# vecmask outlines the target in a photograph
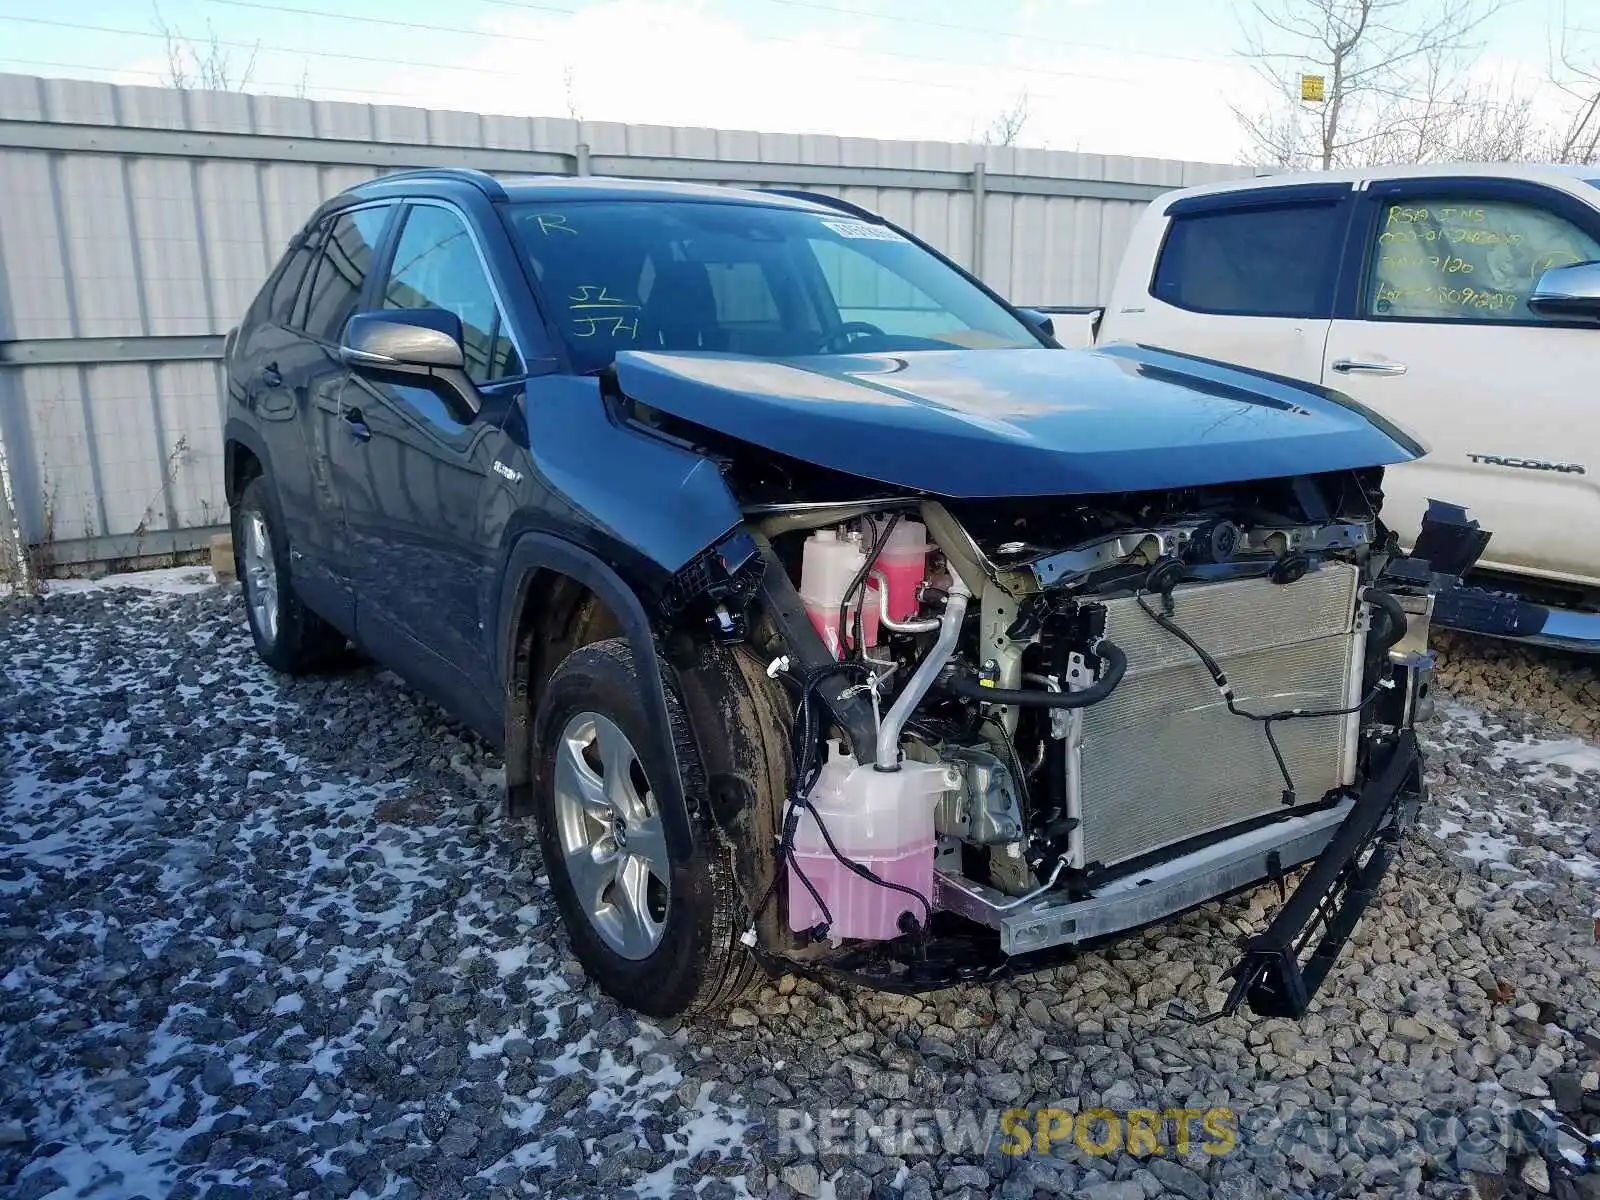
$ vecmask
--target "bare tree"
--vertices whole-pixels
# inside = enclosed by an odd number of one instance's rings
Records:
[[[1428,66],[1418,94],[1396,97],[1381,108],[1372,136],[1359,146],[1349,161],[1369,164],[1453,161],[1509,162],[1539,159],[1548,156],[1552,134],[1547,125],[1541,121],[1530,92],[1518,79],[1483,81],[1442,71],[1436,62]]]
[[[163,79],[166,86],[182,90],[197,88],[209,90],[243,91],[253,75],[260,42],[249,48],[249,55],[241,65],[236,63],[231,48],[218,37],[214,27],[207,21],[205,38],[198,41],[185,35],[179,27],[166,21],[158,5],[153,3],[154,25],[164,39],[167,63]]]
[[[568,62],[563,65],[562,75],[566,108],[570,119],[581,124],[583,120],[581,109],[578,103],[574,67]]]
[[[1030,118],[1030,97],[1027,89],[1023,88],[1010,105],[999,113],[991,122],[981,138],[982,144],[998,146],[1016,146]]]
[[[1563,8],[1561,28],[1552,39],[1551,66],[1551,81],[1567,100],[1567,107],[1563,120],[1551,138],[1551,157],[1558,161],[1585,164],[1600,162],[1600,60],[1593,47],[1585,44],[1579,35],[1566,20],[1566,14]]]
[[[1405,144],[1431,143],[1442,121],[1461,121],[1461,112],[1482,97],[1467,94],[1471,86],[1449,82],[1464,77],[1460,68],[1476,46],[1473,36],[1499,8],[1503,0],[1252,0],[1244,21],[1242,52],[1276,96],[1263,111],[1234,110],[1258,160],[1278,166],[1311,165],[1325,168],[1373,162],[1398,152]],[[1314,104],[1301,101],[1301,76],[1320,75],[1324,82],[1323,100]]]

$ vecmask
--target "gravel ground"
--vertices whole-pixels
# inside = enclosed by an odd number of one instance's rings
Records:
[[[1169,1000],[1211,1010],[1234,943],[1276,905],[1270,889],[1204,909],[1074,965],[1005,985],[901,998],[783,978],[727,1016],[673,1029],[618,1011],[571,962],[528,829],[498,815],[499,766],[480,744],[379,670],[289,683],[254,661],[236,589],[175,587],[162,594],[103,587],[0,603],[0,762],[0,1196],[758,1196],[1086,1195],[1094,1200],[1390,1193],[1600,1195],[1600,1177],[1564,1179],[1555,1142],[1531,1143],[1537,1112],[1559,1108],[1591,1132],[1600,1131],[1600,964],[1594,903],[1600,871],[1600,750],[1570,734],[1594,703],[1546,678],[1574,664],[1450,643],[1440,718],[1430,728],[1433,799],[1409,848],[1310,1017],[1300,1023],[1233,1018],[1196,1028],[1167,1017]],[[1164,1126],[1159,1151],[1092,1153],[1064,1138],[1049,1153],[1005,1154],[1000,1112],[1044,1106],[1068,1110],[1229,1109],[1236,1147],[1223,1155]]]

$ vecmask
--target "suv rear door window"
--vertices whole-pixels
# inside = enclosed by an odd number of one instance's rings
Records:
[[[384,308],[395,309],[437,308],[449,311],[461,320],[466,374],[480,385],[522,374],[523,366],[509,335],[475,245],[462,217],[448,209],[429,204],[411,208],[397,243],[384,293]]]
[[[345,324],[356,309],[377,248],[381,240],[392,205],[382,205],[345,212],[335,218],[320,257],[306,307],[304,327],[307,334],[328,342],[338,342],[342,336]]]
[[[1153,297],[1181,308],[1204,313],[1320,319],[1331,319],[1340,246],[1345,228],[1345,207],[1340,201],[1204,211],[1174,215],[1158,260],[1151,288]]]
[[[1561,318],[1541,315],[1528,308],[1527,299],[1540,275],[1549,268],[1600,259],[1600,242],[1560,217],[1533,204],[1500,200],[1410,198],[1383,204],[1368,252],[1369,267],[1365,297],[1365,315],[1378,319],[1408,318],[1435,321],[1491,321],[1542,322]]]

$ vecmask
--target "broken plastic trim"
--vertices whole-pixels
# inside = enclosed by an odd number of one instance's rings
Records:
[[[788,653],[804,673],[836,664],[837,660],[813,627],[791,579],[764,536],[756,533],[753,537],[765,569],[755,598],[780,635]],[[842,674],[836,674],[819,682],[816,691],[833,720],[844,733],[858,762],[874,761],[878,725],[871,702]]]
[[[1302,1018],[1388,871],[1401,833],[1409,824],[1420,801],[1420,753],[1414,732],[1408,729],[1398,733],[1379,772],[1367,782],[1351,812],[1265,932],[1246,941],[1242,958],[1229,973],[1235,981],[1220,1010],[1198,1018],[1177,1004],[1168,1009],[1173,1016],[1200,1024],[1233,1014],[1246,1001],[1257,1016]],[[1309,958],[1300,958],[1311,945]]]

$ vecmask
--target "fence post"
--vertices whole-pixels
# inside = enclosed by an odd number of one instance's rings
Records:
[[[984,233],[986,209],[986,170],[984,162],[977,162],[971,171],[971,191],[973,202],[972,246],[971,259],[969,267],[973,275],[983,278]]]
[[[591,174],[590,165],[590,146],[585,142],[578,142],[575,148],[575,176],[586,177]]]
[[[0,565],[0,582],[7,582],[26,593],[33,585],[27,545],[22,533],[4,440],[4,431],[0,428]]]

